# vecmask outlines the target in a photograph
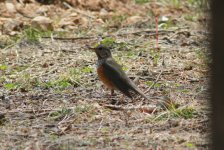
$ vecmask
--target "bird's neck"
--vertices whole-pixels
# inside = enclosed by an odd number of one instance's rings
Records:
[[[105,63],[107,59],[112,59],[112,57],[109,57],[105,58],[100,58],[98,59],[96,65],[98,66],[96,67],[100,67],[103,63]]]

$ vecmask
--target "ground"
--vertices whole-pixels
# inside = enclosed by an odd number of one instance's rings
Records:
[[[0,22],[2,26],[0,37],[0,141],[0,149],[111,149],[187,149],[209,149],[210,145],[209,139],[209,118],[210,110],[208,102],[208,83],[209,71],[208,67],[211,62],[207,48],[209,45],[207,21],[209,17],[206,14],[209,8],[204,0],[168,1],[164,0],[151,2],[146,0],[100,1],[73,1],[54,1],[55,3],[47,5],[32,1],[14,1],[10,4],[4,1],[0,2]],[[88,46],[94,46],[100,42],[111,46],[114,59],[120,64],[128,75],[145,94],[149,97],[150,101],[145,100],[138,96],[131,100],[123,95],[118,91],[111,97],[110,92],[98,79],[96,71],[96,62],[97,58],[94,52],[88,49]],[[43,14],[52,20],[53,29],[48,27],[39,29],[33,27],[31,21],[34,17]],[[165,100],[169,100],[165,108],[159,104]],[[16,28],[9,27],[11,21],[15,24]],[[24,23],[15,23],[15,19]]]

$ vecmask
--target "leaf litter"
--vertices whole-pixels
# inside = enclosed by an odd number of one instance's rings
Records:
[[[207,48],[209,43],[206,20],[206,10],[196,11],[204,1],[176,1],[169,4],[167,0],[157,1],[133,1],[129,0],[115,1],[71,1],[56,1],[52,4],[46,5],[31,1],[24,1],[0,2],[1,11],[0,24],[10,23],[14,20],[22,20],[24,24],[13,24],[10,28],[4,27],[0,35],[2,44],[0,54],[0,129],[0,149],[72,149],[76,148],[85,149],[147,149],[209,149],[210,145],[208,138],[210,133],[209,128],[209,119],[210,109],[208,105],[208,77],[209,53]],[[120,63],[129,76],[152,101],[146,101],[138,97],[131,100],[116,92],[115,96],[110,97],[109,92],[98,79],[95,67],[96,57],[94,53],[87,49],[87,45],[94,45],[101,40],[113,47],[112,53],[116,61]],[[32,19],[39,16],[45,16],[51,18],[54,29],[45,27],[39,29],[32,27]],[[159,18],[158,44],[157,48],[155,16]],[[157,105],[158,101],[165,101],[169,102],[165,107]]]

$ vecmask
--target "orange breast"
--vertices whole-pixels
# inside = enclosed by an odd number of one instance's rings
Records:
[[[115,89],[113,84],[112,81],[111,81],[104,75],[104,71],[102,66],[101,66],[97,68],[97,72],[100,80],[109,88],[111,89]]]

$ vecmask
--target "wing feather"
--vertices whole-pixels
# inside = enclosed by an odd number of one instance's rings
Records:
[[[110,80],[112,80],[116,88],[122,92],[122,93],[131,98],[132,98],[130,91],[133,83],[132,82],[127,76],[124,71],[123,71],[121,66],[115,62],[111,57],[109,60],[108,58],[104,64],[102,64],[105,72],[104,72],[106,77]]]
[[[110,80],[113,81],[114,86],[124,94],[129,97],[132,98],[131,91],[133,91],[139,94],[143,97],[148,100],[148,99],[144,94],[144,93],[140,91],[136,85],[130,80],[122,69],[122,67],[117,63],[116,62],[113,58],[108,58],[105,63],[102,64],[104,68],[105,73],[104,71],[106,77]]]

